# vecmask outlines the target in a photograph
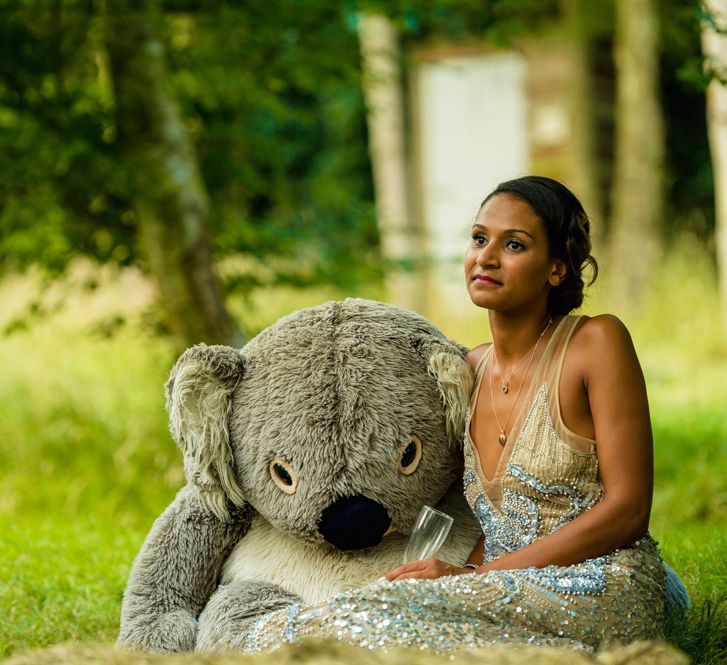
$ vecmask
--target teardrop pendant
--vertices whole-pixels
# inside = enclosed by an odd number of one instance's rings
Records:
[[[506,381],[502,384],[501,388],[501,392],[504,394],[507,394],[509,390],[509,388],[508,381]]]
[[[507,439],[504,430],[501,430],[498,439],[498,441],[501,446],[505,446]]]

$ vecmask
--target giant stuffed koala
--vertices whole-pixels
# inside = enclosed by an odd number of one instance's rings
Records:
[[[298,602],[315,602],[343,589],[361,586],[401,563],[407,537],[422,505],[438,505],[456,519],[451,533],[439,557],[462,564],[476,542],[479,530],[463,500],[457,477],[462,467],[457,447],[464,425],[472,376],[461,349],[422,317],[401,308],[363,300],[349,299],[294,312],[260,333],[242,349],[201,345],[188,349],[175,364],[166,387],[171,432],[183,452],[187,484],[153,526],[134,563],[123,600],[119,645],[156,651],[233,649],[242,645],[248,628],[261,614]]]

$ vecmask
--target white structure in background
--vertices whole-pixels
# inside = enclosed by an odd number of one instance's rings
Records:
[[[521,52],[495,51],[486,44],[435,45],[403,58],[395,28],[384,15],[363,13],[357,17],[363,70],[363,80],[381,251],[389,266],[386,284],[388,301],[415,309],[440,321],[449,313],[460,314],[469,304],[462,274],[462,259],[469,240],[469,230],[482,198],[500,182],[533,170],[569,182],[582,170],[574,159],[571,114],[567,100],[573,85],[568,50],[562,43],[521,44]],[[401,82],[409,81],[408,98]],[[406,77],[401,69],[407,63]]]
[[[501,181],[526,174],[529,165],[528,118],[526,82],[527,68],[524,56],[511,52],[497,52],[457,57],[442,57],[417,64],[412,73],[411,107],[413,119],[413,155],[412,166],[414,201],[427,242],[427,252],[433,265],[427,280],[430,292],[426,308],[455,307],[459,311],[467,299],[462,270],[462,259],[468,243],[470,228],[482,199]]]

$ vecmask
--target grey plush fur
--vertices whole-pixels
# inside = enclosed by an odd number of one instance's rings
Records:
[[[461,471],[459,446],[473,377],[461,347],[446,338],[429,322],[409,310],[364,300],[348,299],[294,312],[260,333],[240,351],[226,347],[200,345],[187,350],[175,364],[166,387],[171,432],[183,452],[187,485],[154,525],[134,563],[123,601],[119,645],[158,652],[239,649],[251,624],[263,613],[297,602],[314,602],[342,589],[364,585],[401,562],[407,536],[422,505],[438,505],[455,517],[455,526],[440,556],[461,564],[480,533],[463,501],[456,479]]]
[[[279,586],[262,582],[238,581],[220,586],[206,607],[200,619],[200,635],[196,649],[203,651],[223,651],[236,648],[242,648],[249,627],[262,614],[280,609],[300,600],[296,595],[285,592]]]

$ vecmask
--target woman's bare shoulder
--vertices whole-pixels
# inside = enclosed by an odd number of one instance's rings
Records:
[[[584,317],[573,334],[569,350],[572,355],[582,358],[587,366],[592,367],[601,363],[606,363],[628,359],[632,362],[636,356],[631,336],[626,326],[617,316],[610,314],[602,314],[591,317]]]
[[[478,364],[484,353],[491,345],[491,343],[484,343],[470,350],[467,354],[466,358],[471,367],[474,372]]]
[[[614,344],[619,345],[625,342],[631,343],[631,338],[627,328],[623,322],[616,316],[612,314],[603,314],[592,317],[588,316],[583,316],[581,322],[577,328],[573,336],[573,341],[578,344],[586,346],[596,345],[600,346],[605,344],[610,346]]]

